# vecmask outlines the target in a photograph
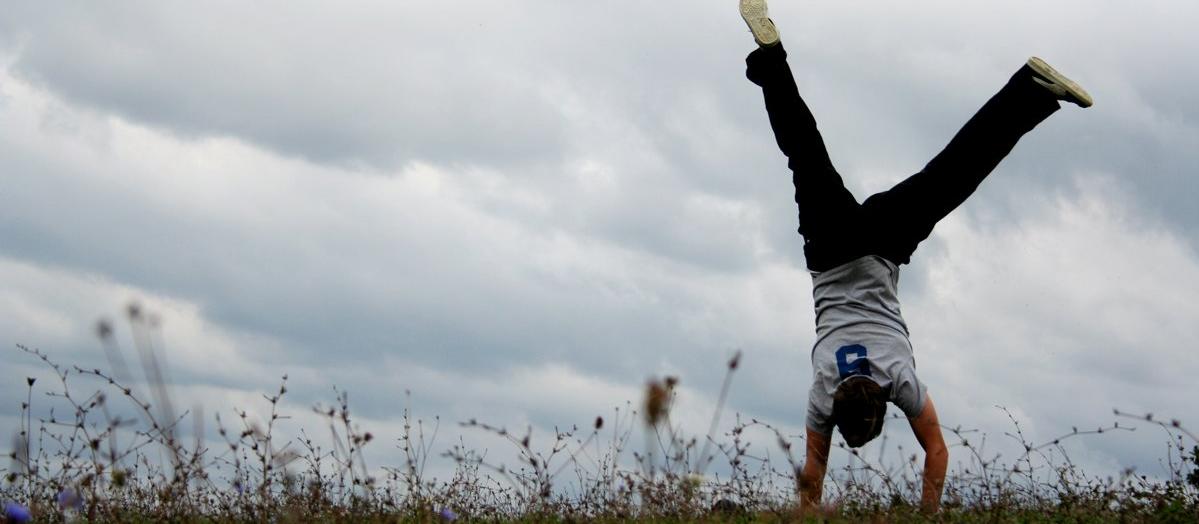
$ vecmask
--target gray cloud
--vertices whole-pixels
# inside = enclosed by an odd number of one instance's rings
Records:
[[[480,49],[484,41],[460,39],[442,32],[455,13],[423,13],[409,8],[374,11],[313,11],[297,4],[247,6],[235,3],[183,6],[133,3],[111,8],[41,4],[16,5],[5,30],[19,51],[14,70],[70,100],[163,128],[186,137],[237,135],[299,158],[349,165],[394,166],[418,158],[460,161],[500,161],[551,154],[556,148],[556,110],[540,93],[535,79],[506,69]]]
[[[595,414],[570,412],[571,401],[589,411],[625,400],[591,397],[635,392],[649,373],[677,372],[696,393],[713,395],[732,349],[747,351],[731,400],[738,409],[797,427],[802,419],[813,321],[788,172],[774,145],[757,90],[741,76],[750,41],[731,5],[674,6],[659,4],[465,2],[452,5],[342,6],[207,4],[203,7],[129,3],[109,7],[19,4],[0,21],[5,70],[0,76],[0,246],[5,336],[102,365],[87,326],[134,295],[169,304],[165,337],[179,352],[177,382],[245,393],[289,369],[311,402],[332,382],[351,385],[367,416],[387,421],[409,386],[435,411],[458,417],[477,409],[546,426]],[[873,7],[776,2],[775,11],[801,84],[848,184],[862,199],[919,169],[1029,54],[1042,55],[1090,88],[1098,103],[1089,111],[1067,107],[1022,142],[978,194],[924,244],[900,284],[921,364],[946,419],[1002,432],[1009,422],[992,404],[1010,405],[1041,436],[1074,424],[1107,424],[1111,407],[1184,413],[1195,388],[1184,379],[1199,365],[1182,349],[1169,349],[1170,370],[1143,366],[1135,347],[1170,348],[1193,336],[1187,299],[1194,270],[1196,141],[1194,71],[1175,66],[1199,54],[1188,24],[1191,4],[1108,6],[1019,2],[985,8],[946,1]],[[1087,446],[1096,463],[1152,463],[1139,433],[1136,447],[1105,440]],[[585,384],[577,396],[539,403],[538,373]],[[205,369],[204,347],[217,347],[238,371]],[[1084,389],[1098,392],[1081,402],[1060,393]]]

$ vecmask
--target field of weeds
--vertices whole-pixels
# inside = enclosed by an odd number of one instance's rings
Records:
[[[279,424],[290,417],[278,409],[288,391],[286,375],[261,398],[269,415],[261,420],[235,409],[233,419],[213,417],[219,438],[215,446],[200,435],[181,436],[180,424],[194,414],[176,412],[152,346],[136,348],[147,379],[134,384],[107,327],[99,329],[114,372],[63,365],[38,349],[17,348],[45,366],[48,377],[21,377],[27,388],[0,492],[6,522],[268,521],[272,522],[491,521],[791,521],[804,519],[838,522],[881,521],[914,522],[1199,522],[1199,440],[1178,421],[1116,412],[1113,425],[1091,429],[1071,428],[1045,443],[1028,440],[1014,416],[1009,437],[1021,443],[1024,453],[1009,459],[986,450],[987,435],[956,427],[943,428],[958,466],[947,475],[941,512],[929,515],[918,510],[921,475],[919,457],[899,449],[873,460],[845,447],[832,450],[849,458],[846,466],[829,472],[823,507],[801,512],[796,495],[797,450],[804,449],[802,437],[789,435],[763,422],[738,416],[732,428],[716,427],[740,356],[731,358],[708,435],[686,436],[670,419],[677,378],[651,380],[640,403],[545,436],[474,420],[459,421],[457,430],[483,434],[511,450],[510,459],[496,459],[464,443],[435,445],[438,428],[405,413],[402,435],[376,435],[360,427],[352,417],[347,394],[339,391],[331,403],[312,407],[326,427],[301,429],[296,437],[279,437]],[[1143,476],[1130,470],[1117,477],[1092,477],[1070,461],[1070,442],[1130,430],[1131,425],[1154,426],[1169,440],[1162,461],[1170,469],[1166,478]],[[395,442],[403,458],[397,464],[369,465],[362,450],[381,441]],[[749,435],[770,435],[773,458],[750,453]],[[451,473],[438,478],[426,473],[430,460],[444,462]],[[79,389],[80,378],[102,387]]]

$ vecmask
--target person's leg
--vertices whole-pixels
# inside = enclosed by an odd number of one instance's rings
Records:
[[[942,151],[923,170],[884,192],[871,196],[862,205],[865,229],[871,232],[869,240],[871,253],[883,256],[897,265],[908,262],[917,245],[928,237],[936,223],[965,201],[986,177],[1013,148],[1020,138],[1058,109],[1060,96],[1034,80],[1038,75],[1026,64],[971,118]]]
[[[781,43],[754,50],[747,58],[747,77],[762,89],[769,120],[779,148],[788,159],[788,165],[792,171],[796,202],[799,209],[799,232],[804,236],[804,249],[809,269],[816,271],[826,270],[862,255],[858,230],[860,205],[845,187],[842,179],[833,166],[812,114],[800,96],[786,59],[787,55]]]

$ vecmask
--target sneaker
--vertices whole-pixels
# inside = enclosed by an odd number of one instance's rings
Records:
[[[768,47],[779,43],[779,34],[774,24],[768,15],[766,0],[740,0],[740,14],[750,28],[755,40],[760,47]]]
[[[1092,98],[1083,88],[1051,67],[1043,60],[1037,57],[1031,57],[1026,64],[1034,71],[1033,80],[1053,93],[1060,99],[1073,103],[1083,108],[1090,107],[1093,103]]]

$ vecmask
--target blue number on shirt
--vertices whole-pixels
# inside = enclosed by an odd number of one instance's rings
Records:
[[[867,355],[867,350],[864,346],[857,344],[842,346],[836,353],[836,359],[840,377],[844,378],[855,375],[871,376],[871,372]]]

